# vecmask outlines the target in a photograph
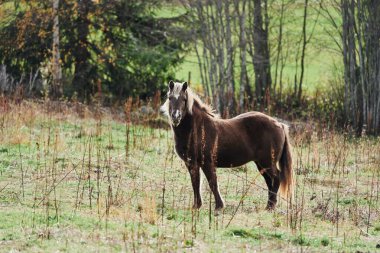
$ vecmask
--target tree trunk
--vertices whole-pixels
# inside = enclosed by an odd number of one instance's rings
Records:
[[[380,11],[380,2],[368,0],[341,0],[341,8],[343,24],[342,28],[343,54],[345,89],[345,109],[347,117],[347,121],[354,129],[357,135],[361,135],[364,132],[375,135],[380,134],[380,52],[380,16],[378,15]]]
[[[93,91],[92,83],[90,79],[89,81],[88,75],[90,71],[90,65],[87,63],[90,59],[90,53],[88,49],[89,43],[88,44],[89,26],[89,22],[88,15],[90,8],[92,4],[92,0],[77,0],[78,15],[77,22],[77,29],[78,43],[74,47],[74,55],[76,56],[75,63],[75,71],[73,81],[73,85],[77,87],[79,97],[84,99],[89,98],[89,96]]]
[[[252,98],[252,93],[249,82],[247,70],[246,51],[247,51],[246,46],[247,46],[246,35],[246,29],[245,25],[246,19],[246,0],[241,1],[235,0],[235,8],[238,15],[239,21],[239,37],[240,59],[241,66],[240,77],[240,85],[239,106],[242,111],[245,106],[246,98],[247,96],[249,102]],[[241,3],[241,11],[240,8],[240,1]]]
[[[309,0],[305,0],[304,5],[303,27],[302,30],[303,40],[301,56],[301,70],[299,82],[298,89],[297,99],[300,104],[301,101],[302,91],[302,87],[304,75],[304,62],[306,49],[307,41],[306,33],[307,19],[308,1]]]
[[[225,4],[224,9],[226,24],[226,31],[225,38],[226,42],[227,58],[226,73],[227,95],[227,108],[231,113],[235,112],[235,93],[234,70],[234,57],[233,53],[234,51],[232,43],[231,21],[230,6],[230,1],[232,0],[225,0]]]
[[[273,89],[273,93],[276,98],[276,94],[278,71],[279,66],[280,58],[282,54],[282,43],[283,29],[284,11],[285,7],[284,0],[282,0],[281,3],[281,7],[279,25],[278,37],[277,52],[276,56],[275,73],[275,77]]]
[[[219,0],[214,0],[216,7],[216,9],[214,5],[215,14],[211,16],[213,20],[214,27],[216,38],[216,44],[217,55],[218,79],[217,83],[219,99],[219,110],[222,116],[226,113],[226,101],[227,103],[226,94],[226,76],[225,57],[224,53],[225,47],[225,42],[224,38],[225,34],[225,28],[223,20],[223,2]]]
[[[266,106],[265,101],[265,96],[268,90],[269,92],[271,88],[270,58],[269,48],[268,41],[268,18],[265,18],[265,24],[263,20],[262,5],[262,0],[253,0],[253,7],[254,18],[253,27],[253,43],[254,47],[253,60],[253,64],[255,73],[256,99],[260,106]],[[267,0],[264,0],[264,6],[267,6]]]
[[[53,98],[58,98],[63,95],[61,94],[63,93],[62,88],[62,72],[60,58],[60,54],[59,43],[60,39],[59,20],[59,12],[58,14],[59,6],[59,0],[53,0],[52,5],[53,3],[53,34],[52,57],[52,85],[50,93]]]
[[[206,86],[208,93],[212,95],[213,104],[222,115],[234,111],[235,98],[234,94],[235,90],[234,79],[234,63],[233,30],[234,26],[231,25],[230,4],[230,0],[212,0],[208,1],[198,0],[189,2],[190,6],[195,10],[195,23],[198,24],[199,38],[203,45],[203,52],[202,59],[203,63],[198,66],[202,69],[203,82],[209,82]],[[200,52],[196,50],[197,56],[199,61],[201,57]]]
[[[354,15],[355,11],[354,0],[342,0],[342,9],[343,31],[343,53],[345,72],[345,108],[347,115],[350,115],[349,120],[358,135],[362,132],[362,126],[361,122],[362,114],[362,107],[358,105],[360,99],[359,95],[358,90],[359,83],[357,82],[356,69],[357,69],[356,62],[356,46],[354,29],[355,23],[355,17]]]
[[[363,35],[363,39],[365,46],[362,46],[363,55],[365,55],[360,64],[363,68],[363,86],[362,90],[364,109],[363,116],[364,120],[363,124],[365,124],[367,132],[371,134],[380,134],[380,58],[380,1],[373,1],[367,0],[365,1],[358,1],[359,15],[358,20],[365,20],[361,23]],[[361,4],[363,8],[360,8]]]

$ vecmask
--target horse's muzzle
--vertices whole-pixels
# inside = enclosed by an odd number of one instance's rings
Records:
[[[180,123],[180,118],[173,119],[172,117],[172,123],[174,127],[177,127]]]
[[[174,127],[178,126],[181,120],[181,114],[178,110],[174,112],[173,112],[171,116],[172,122]]]

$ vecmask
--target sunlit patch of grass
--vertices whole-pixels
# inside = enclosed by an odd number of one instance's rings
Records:
[[[249,238],[257,240],[261,239],[261,236],[245,229],[233,229],[226,233],[230,236],[234,237]]]

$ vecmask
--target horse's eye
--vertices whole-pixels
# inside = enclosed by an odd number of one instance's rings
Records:
[[[167,98],[170,100],[172,100],[172,97]]]

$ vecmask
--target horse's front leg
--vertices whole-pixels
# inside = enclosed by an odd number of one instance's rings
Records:
[[[222,198],[220,194],[217,180],[216,171],[216,167],[210,164],[205,164],[202,168],[203,171],[207,179],[211,190],[214,196],[216,207],[215,205],[216,216],[218,213],[218,211],[224,208],[224,203]]]
[[[188,165],[187,167],[190,174],[192,184],[194,195],[194,200],[193,209],[199,209],[202,205],[202,200],[200,192],[200,171],[199,166],[193,165]]]

